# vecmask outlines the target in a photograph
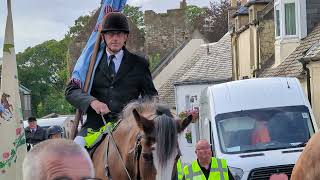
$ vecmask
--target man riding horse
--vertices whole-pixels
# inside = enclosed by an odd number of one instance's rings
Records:
[[[126,16],[118,12],[112,12],[107,14],[101,31],[103,42],[101,45],[105,49],[101,58],[97,59],[95,68],[93,72],[93,80],[90,93],[87,94],[82,92],[81,82],[75,80],[71,80],[66,88],[65,95],[68,102],[83,112],[87,112],[87,119],[74,141],[81,146],[92,147],[84,138],[88,133],[88,128],[90,128],[94,131],[98,131],[105,125],[100,115],[103,115],[107,122],[114,122],[118,117],[118,115],[126,104],[135,99],[139,98],[140,94],[142,97],[151,96],[157,96],[158,94],[153,83],[147,60],[128,51],[125,46],[129,33],[129,26]]]

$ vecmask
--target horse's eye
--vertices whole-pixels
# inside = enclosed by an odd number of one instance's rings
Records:
[[[145,161],[153,161],[153,157],[152,153],[143,153],[143,155],[142,155]]]

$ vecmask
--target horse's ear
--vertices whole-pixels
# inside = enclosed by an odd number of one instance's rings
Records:
[[[151,134],[154,128],[154,124],[153,120],[149,120],[142,116],[141,117],[139,113],[138,113],[136,109],[133,109],[133,114],[139,128],[143,130],[146,134]]]
[[[178,122],[177,129],[178,133],[180,133],[191,123],[192,119],[192,115],[190,115],[185,118],[186,119],[180,120]]]

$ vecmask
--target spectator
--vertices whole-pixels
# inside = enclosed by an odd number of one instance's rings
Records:
[[[28,150],[30,150],[31,146],[33,146],[42,141],[46,139],[46,131],[41,127],[37,125],[37,121],[35,117],[29,117],[28,120],[28,127],[26,128],[25,129],[26,142],[28,146]]]
[[[267,143],[271,140],[268,128],[268,121],[267,117],[262,113],[257,112],[252,114],[251,113],[251,118],[252,117],[256,120],[255,127],[252,134],[251,142],[253,145],[261,143]]]
[[[57,125],[54,125],[48,128],[48,139],[62,138],[62,134],[63,132],[61,127]]]
[[[227,166],[226,160],[213,157],[212,156],[211,146],[210,145],[207,140],[202,139],[198,141],[196,145],[196,149],[195,154],[196,152],[197,159],[193,161],[191,165],[187,166],[184,167],[184,176],[185,180],[194,180],[199,179],[203,180],[224,179],[234,180],[234,178],[229,170]]]
[[[29,151],[25,158],[23,162],[23,180],[85,180],[89,180],[94,179],[94,170],[92,162],[88,154],[85,149],[74,143],[73,141],[64,139],[49,139],[34,146],[31,151]]]

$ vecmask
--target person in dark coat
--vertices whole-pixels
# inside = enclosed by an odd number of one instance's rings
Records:
[[[105,48],[102,57],[97,62],[98,64],[93,73],[93,78],[90,93],[82,93],[82,83],[73,79],[72,78],[67,87],[65,93],[66,100],[75,107],[87,113],[87,119],[82,128],[75,139],[75,142],[80,145],[84,146],[85,142],[83,136],[86,136],[88,127],[97,130],[104,125],[101,117],[101,113],[108,122],[117,120],[119,114],[127,103],[140,97],[138,96],[146,97],[159,95],[153,84],[147,60],[128,51],[125,47],[129,32],[129,26],[126,16],[118,12],[112,12],[107,14],[106,19],[101,31]]]
[[[29,151],[31,147],[42,141],[46,139],[46,130],[41,127],[37,125],[37,121],[35,117],[29,117],[28,120],[28,127],[25,128],[25,132],[27,147]]]

